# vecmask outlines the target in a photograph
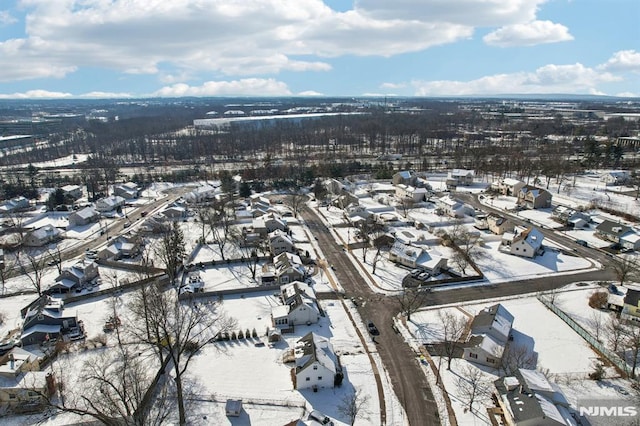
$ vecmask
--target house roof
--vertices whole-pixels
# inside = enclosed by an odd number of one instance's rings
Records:
[[[336,357],[331,344],[327,338],[318,335],[312,332],[310,332],[297,341],[295,347],[294,351],[296,358],[296,373],[300,372],[316,362],[318,362],[326,368],[335,373],[337,369]]]
[[[620,240],[629,242],[634,243],[634,244],[640,240],[640,235],[635,232],[636,231],[631,230],[621,235]]]
[[[535,198],[536,198],[542,195],[550,195],[549,191],[548,191],[544,189],[529,185],[524,185],[520,190],[520,194],[525,194],[529,193]]]
[[[92,218],[93,217],[99,214],[95,209],[94,207],[89,206],[84,208],[73,213],[72,214],[84,219]]]
[[[621,236],[625,234],[631,230],[631,227],[624,225],[620,223],[608,220],[604,220],[603,222],[598,225],[595,229],[597,232],[604,233],[610,235]]]
[[[629,305],[636,306],[640,306],[639,304],[640,300],[640,288],[634,288],[627,286],[627,290],[623,300],[624,300],[624,303]]]
[[[510,178],[505,178],[500,182],[504,185],[509,186],[513,186],[522,183],[524,186],[524,182],[521,181],[516,179]]]
[[[47,333],[51,335],[57,335],[61,329],[61,325],[57,325],[53,324],[54,325],[44,324],[37,324],[30,327],[22,332],[21,337],[23,339],[35,333]]]
[[[476,174],[474,170],[460,169],[454,169],[450,171],[450,176],[455,178],[456,177],[472,177]]]
[[[519,241],[523,240],[530,246],[535,250],[541,247],[543,242],[544,236],[540,231],[535,228],[531,227],[522,232],[514,237],[512,243],[516,243]]]
[[[488,327],[492,327],[499,331],[503,335],[507,337],[513,324],[514,318],[512,314],[501,304],[495,304],[480,311],[474,318],[471,325],[472,332],[480,328]]]

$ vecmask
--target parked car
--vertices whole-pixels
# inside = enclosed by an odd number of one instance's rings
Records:
[[[308,420],[313,420],[323,425],[327,425],[332,426],[334,425],[333,421],[327,416],[317,410],[314,410],[310,412],[308,416]]]
[[[369,332],[372,336],[376,336],[380,334],[380,332],[372,321],[368,321],[367,323],[367,327]]]
[[[425,280],[429,278],[430,276],[431,275],[427,272],[422,272],[416,277],[420,280]]]
[[[588,243],[586,241],[582,240],[576,240],[576,243],[584,247],[588,247]]]

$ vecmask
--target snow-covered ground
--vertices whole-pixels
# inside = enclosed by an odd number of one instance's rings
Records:
[[[514,344],[530,346],[537,355],[537,368],[559,384],[574,407],[578,398],[595,398],[628,399],[632,391],[629,382],[618,378],[613,369],[607,369],[608,378],[599,382],[588,379],[588,374],[594,371],[595,362],[599,356],[585,341],[558,317],[541,303],[535,295],[521,297],[479,301],[463,305],[425,309],[413,314],[407,325],[413,337],[409,342],[415,344],[434,343],[442,340],[442,329],[439,312],[449,312],[457,317],[470,319],[482,309],[499,302],[514,316],[513,330]],[[478,366],[459,359],[453,359],[451,371],[446,370],[447,360],[434,357],[435,366],[440,365],[440,372],[454,409],[458,423],[462,425],[491,425],[483,407],[493,405],[487,395],[479,397],[472,412],[467,411],[467,404],[458,382],[460,378],[465,376],[467,368],[478,369]],[[587,302],[588,297],[598,286],[579,287],[574,284],[555,293],[556,303],[588,326],[590,317]],[[497,371],[481,366],[485,385],[491,390],[491,383],[499,377]],[[598,311],[602,316],[607,313]]]

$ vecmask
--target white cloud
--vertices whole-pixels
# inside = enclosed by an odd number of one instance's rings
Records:
[[[406,83],[397,83],[385,82],[380,85],[380,88],[385,89],[394,89],[392,90],[404,88],[406,87]]]
[[[640,97],[640,93],[626,92],[619,92],[621,93],[617,93],[615,96],[619,97],[638,98]]]
[[[199,86],[192,86],[181,83],[163,87],[149,96],[157,97],[207,96],[282,96],[291,95],[290,91],[285,83],[272,79],[250,78],[230,81],[209,81]]]
[[[537,20],[528,23],[508,25],[498,29],[484,36],[483,40],[486,44],[502,47],[529,46],[573,40],[573,36],[569,33],[568,28],[563,25],[547,21],[541,21]]]
[[[533,18],[535,6],[543,0],[484,0],[483,13],[475,14],[472,0],[428,0],[439,13],[432,15],[421,15],[423,8],[419,3],[406,0],[397,6],[398,14],[404,6],[405,16],[388,15],[383,5],[371,0],[357,2],[354,9],[343,12],[334,11],[321,0],[112,0],[108,1],[96,0],[22,0],[21,4],[26,12],[26,38],[0,42],[0,81],[48,77],[61,77],[81,67],[100,67],[133,74],[159,74],[165,84],[184,82],[179,76],[217,75],[252,76],[278,73],[282,71],[329,71],[332,65],[316,57],[335,57],[344,55],[369,56],[389,56],[417,51],[471,37],[475,25],[494,25]],[[172,69],[170,75],[162,75],[161,69]]]
[[[622,79],[610,73],[601,71],[577,63],[572,65],[556,65],[552,64],[541,67],[533,72],[522,72],[506,74],[496,74],[469,81],[454,81],[450,80],[432,81],[412,81],[416,96],[452,96],[475,95],[514,94],[554,93],[570,93],[575,94],[600,93],[597,88],[597,84],[618,81]]]
[[[298,96],[308,97],[323,96],[324,96],[324,94],[316,91],[310,90],[306,91],[300,92],[299,91]]]
[[[0,10],[0,26],[5,25],[9,25],[14,23],[17,22],[17,19],[11,15],[9,11],[5,10]]]
[[[379,19],[391,20],[395,19],[408,20],[419,20],[425,22],[443,22],[471,26],[499,26],[530,21],[534,20],[540,5],[546,2],[546,0],[392,0],[356,0],[355,5],[357,10],[366,15]]]
[[[54,99],[71,98],[74,96],[70,93],[60,92],[55,92],[44,90],[31,90],[26,92],[9,94],[0,94],[0,99]]]
[[[610,59],[598,68],[608,71],[612,71],[625,72],[625,71],[640,72],[640,52],[636,52],[635,50],[623,50],[614,53]]]
[[[116,93],[110,92],[95,91],[89,92],[78,96],[79,98],[94,99],[115,99],[128,98],[135,97],[129,93]]]

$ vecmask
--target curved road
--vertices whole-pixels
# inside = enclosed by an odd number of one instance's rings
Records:
[[[376,338],[378,352],[391,380],[394,391],[407,413],[407,419],[410,425],[439,425],[438,410],[433,395],[414,353],[399,335],[391,329],[392,320],[399,312],[399,305],[393,298],[378,294],[371,290],[361,273],[348,257],[342,246],[336,243],[331,231],[327,228],[314,210],[307,206],[300,212],[310,230],[317,240],[328,263],[335,269],[335,273],[346,293],[345,297],[355,297],[359,302],[358,311],[363,320],[372,320],[381,332]],[[440,291],[432,291],[428,296],[426,306],[432,306],[514,295],[551,290],[578,281],[608,280],[615,279],[612,270],[605,269],[488,285],[466,287]],[[560,239],[563,244],[576,249],[579,254],[594,258],[606,265],[610,259],[599,251],[585,248],[564,237]],[[554,232],[553,239],[558,239]]]

